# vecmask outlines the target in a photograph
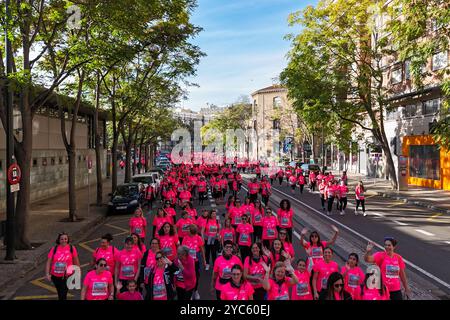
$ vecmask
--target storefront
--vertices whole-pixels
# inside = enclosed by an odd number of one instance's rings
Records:
[[[438,189],[450,190],[450,152],[443,148],[439,149],[432,136],[428,135],[422,135],[418,136],[407,136],[403,138],[402,149],[403,155],[408,156],[408,184]]]

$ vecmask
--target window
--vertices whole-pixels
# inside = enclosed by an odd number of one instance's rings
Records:
[[[403,110],[404,117],[406,118],[415,117],[417,114],[417,106],[416,104],[412,104],[410,105],[406,105]]]
[[[391,78],[391,84],[395,84],[403,82],[402,81],[402,68],[397,68],[392,71]]]
[[[432,60],[432,70],[434,71],[442,69],[447,67],[448,63],[448,52],[446,51],[442,51],[444,52],[440,52],[433,55]]]
[[[410,80],[411,78],[410,67],[411,63],[410,60],[406,60],[404,64],[405,72],[405,80]]]
[[[273,100],[273,108],[275,109],[281,107],[282,101],[281,97],[275,97]]]
[[[409,173],[411,177],[415,177],[425,179],[440,180],[440,153],[439,149],[437,145],[411,145],[409,154],[410,158],[409,163]]]
[[[36,167],[37,167],[37,160],[35,157],[33,160],[33,165],[31,166]]]
[[[55,165],[55,158],[51,158],[51,164],[52,166]]]
[[[428,115],[435,114],[439,111],[440,105],[440,99],[434,99],[432,100],[424,101],[422,105],[422,114],[424,115]]]
[[[63,157],[59,157],[59,163],[60,165],[63,164]]]

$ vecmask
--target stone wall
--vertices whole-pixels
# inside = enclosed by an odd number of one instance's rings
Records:
[[[68,160],[66,150],[33,150],[32,158],[31,177],[31,202],[49,198],[68,191]],[[95,150],[91,149],[77,150],[76,167],[76,188],[81,188],[88,185],[88,181],[91,186],[96,184],[96,171]],[[7,167],[6,169],[5,150],[0,150],[0,160],[1,164],[0,171],[0,211],[4,211],[6,207],[5,191],[6,175]],[[104,149],[102,152],[102,177],[106,178],[106,163],[107,153]],[[90,155],[92,162],[92,173],[89,175],[87,167],[87,160]]]

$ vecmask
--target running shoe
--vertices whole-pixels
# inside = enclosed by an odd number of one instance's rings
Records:
[[[345,212],[344,211],[340,211],[340,215],[345,215]]]
[[[355,215],[358,215],[358,212],[355,208]]]
[[[367,213],[365,212],[363,212],[363,216],[366,217],[367,215]]]
[[[205,270],[208,271],[210,267],[209,264],[206,264]]]

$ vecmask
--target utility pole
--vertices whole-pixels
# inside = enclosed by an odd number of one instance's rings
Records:
[[[6,178],[7,220],[6,231],[6,255],[5,260],[12,261],[15,259],[15,222],[14,224],[15,211],[14,194],[11,189],[11,185],[7,176]],[[7,120],[6,127],[6,168],[10,168],[13,163],[15,163],[14,152],[13,120],[13,93],[10,80],[7,80],[6,91],[5,89],[6,116]],[[11,20],[9,7],[10,3],[10,0],[5,0],[5,7],[6,21],[5,26],[6,62],[6,73],[8,77],[12,72],[12,52],[11,43],[8,36],[8,24]]]

